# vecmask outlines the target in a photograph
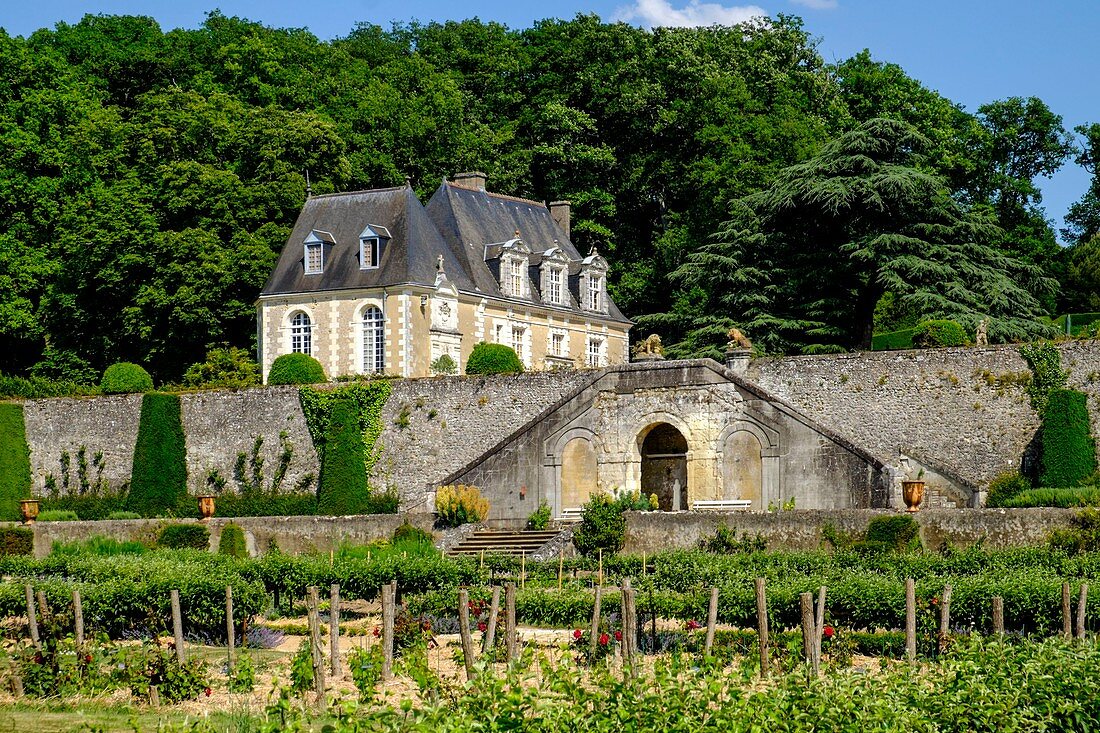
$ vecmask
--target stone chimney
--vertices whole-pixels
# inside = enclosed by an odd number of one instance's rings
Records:
[[[554,221],[562,230],[568,239],[570,236],[570,228],[571,206],[570,201],[554,201],[549,203],[548,207],[551,216]]]
[[[485,190],[486,186],[487,178],[486,174],[482,172],[464,172],[455,174],[452,183],[460,187],[475,190]]]

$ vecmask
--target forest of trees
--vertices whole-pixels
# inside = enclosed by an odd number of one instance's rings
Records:
[[[118,359],[144,363],[159,381],[175,380],[214,345],[254,347],[254,301],[304,199],[307,170],[316,193],[396,185],[408,176],[422,198],[458,170],[485,170],[493,190],[544,200],[572,200],[575,239],[583,252],[594,244],[612,262],[611,294],[637,325],[635,338],[658,332],[672,356],[716,355],[735,324],[770,351],[805,352],[865,347],[872,333],[932,317],[953,317],[969,328],[988,315],[993,339],[1026,338],[1048,332],[1044,315],[1100,308],[1100,123],[1066,131],[1060,116],[1035,97],[992,100],[972,114],[867,51],[833,66],[824,62],[798,18],[783,16],[751,26],[646,30],[589,16],[541,22],[521,31],[482,21],[353,28],[345,38],[323,43],[304,29],[277,29],[213,12],[200,29],[163,31],[150,17],[92,16],[23,38],[0,38],[0,372],[88,380]],[[1068,213],[1063,248],[1042,206],[1036,181],[1065,165],[1082,165],[1094,174],[1090,188]]]

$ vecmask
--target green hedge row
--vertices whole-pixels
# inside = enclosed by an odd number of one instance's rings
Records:
[[[155,516],[169,513],[187,497],[187,476],[185,439],[182,425],[180,399],[178,395],[163,393],[148,393],[143,396],[138,433],[133,458],[130,489],[126,501],[125,508],[145,516]]]
[[[1050,392],[1040,431],[1041,453],[1039,475],[1039,485],[1053,487],[1070,487],[1079,485],[1096,471],[1096,446],[1091,434],[1090,417],[1088,411],[1088,395],[1077,390],[1057,389]]]
[[[916,327],[874,335],[872,339],[872,351],[901,350],[917,348],[959,346],[965,345],[968,341],[966,331],[959,323],[949,320],[932,320],[921,322]]]
[[[1071,508],[1091,506],[1100,506],[1100,487],[1086,486],[1070,488],[1043,488],[1026,490],[1005,501],[1002,505],[1007,508],[1050,507]]]
[[[21,518],[19,503],[21,499],[30,498],[31,476],[28,446],[22,405],[13,403],[0,403],[0,520],[15,521]]]
[[[1100,313],[1096,312],[1087,312],[1083,313],[1078,313],[1062,315],[1053,321],[1060,333],[1072,336],[1083,336],[1088,334],[1094,325],[1100,323]]]

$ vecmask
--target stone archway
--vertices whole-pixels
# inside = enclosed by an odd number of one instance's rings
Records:
[[[687,464],[688,442],[682,433],[673,425],[666,423],[657,423],[639,435],[641,462],[641,491],[644,496],[657,495],[659,508],[664,511],[688,510],[688,479]]]

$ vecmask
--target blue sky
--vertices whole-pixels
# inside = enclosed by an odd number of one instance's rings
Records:
[[[59,21],[76,22],[86,13],[137,14],[154,16],[164,28],[198,26],[212,8],[275,26],[306,27],[323,39],[344,35],[360,20],[387,26],[393,21],[480,18],[519,28],[545,17],[571,18],[578,13],[595,13],[606,19],[623,19],[642,26],[735,22],[753,14],[801,14],[809,31],[821,40],[819,48],[827,60],[840,60],[868,47],[876,58],[901,64],[909,74],[972,111],[982,103],[1011,96],[1038,96],[1063,117],[1067,127],[1100,120],[1100,45],[1095,38],[1100,26],[1099,0],[771,0],[572,0],[550,3],[480,0],[408,0],[398,3],[369,0],[175,0],[171,3],[148,0],[102,0],[92,3],[73,0],[8,1],[0,12],[0,25],[13,35],[25,35]],[[1070,163],[1050,181],[1041,181],[1047,215],[1059,224],[1069,205],[1087,190],[1089,175]]]

